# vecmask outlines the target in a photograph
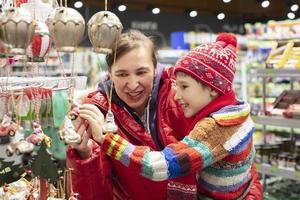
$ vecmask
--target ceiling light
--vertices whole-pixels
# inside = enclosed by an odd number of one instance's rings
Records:
[[[225,18],[225,14],[223,13],[219,13],[217,16],[217,17],[219,20],[223,20]]]
[[[291,19],[295,19],[295,14],[291,12],[290,11],[287,15],[288,18]]]
[[[263,8],[267,8],[270,4],[271,3],[267,0],[263,0],[265,1],[262,1],[261,5]]]
[[[153,14],[159,14],[160,13],[160,9],[158,8],[153,8],[152,11]]]
[[[228,3],[232,1],[230,0],[223,0],[224,3]]]
[[[294,4],[290,7],[291,11],[293,11],[294,12],[298,10],[299,7],[298,4]]]
[[[77,8],[81,8],[83,5],[82,1],[77,1],[74,3],[74,7]]]
[[[118,8],[119,11],[122,12],[126,11],[127,8],[126,5],[119,5]]]
[[[196,17],[198,13],[196,13],[198,12],[194,10],[190,12],[189,15],[191,17]]]

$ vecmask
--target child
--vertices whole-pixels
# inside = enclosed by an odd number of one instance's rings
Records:
[[[252,136],[254,128],[254,124],[249,116],[250,108],[247,103],[237,101],[235,93],[232,87],[232,83],[235,73],[236,47],[237,43],[234,35],[223,33],[217,36],[216,42],[202,45],[192,50],[178,61],[175,67],[177,90],[175,98],[183,109],[185,116],[193,119],[189,134],[180,142],[169,145],[159,152],[153,151],[148,147],[134,146],[118,135],[110,134],[105,135],[101,149],[114,158],[143,176],[150,179],[160,181],[188,175],[194,173],[197,180],[197,194],[194,198],[203,199],[207,198],[218,199],[241,199],[245,198],[252,183],[254,167],[253,162],[255,151],[253,147]],[[169,198],[185,199],[169,192]],[[180,190],[180,186],[175,189]],[[172,183],[169,188],[172,188]]]

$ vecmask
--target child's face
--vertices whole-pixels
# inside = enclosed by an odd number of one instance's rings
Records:
[[[197,81],[193,78],[187,75],[177,75],[176,80],[177,89],[176,92],[175,99],[181,106],[183,110],[185,117],[189,118],[195,115],[201,110],[217,96],[217,92],[208,87],[204,87],[201,83]]]

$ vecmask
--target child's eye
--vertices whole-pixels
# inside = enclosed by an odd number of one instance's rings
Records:
[[[187,89],[189,87],[186,85],[181,85],[181,87],[180,85],[181,89]]]

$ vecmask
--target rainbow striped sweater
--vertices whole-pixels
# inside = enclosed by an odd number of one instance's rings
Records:
[[[149,147],[143,146],[135,146],[131,144],[117,134],[107,134],[101,148],[110,156],[119,161],[124,165],[134,170],[138,173],[147,178],[157,181],[170,179],[194,173],[196,174],[198,184],[197,187],[198,195],[212,198],[223,199],[235,199],[240,198],[245,195],[248,187],[251,183],[252,176],[250,171],[255,152],[252,142],[252,136],[254,129],[254,124],[249,116],[250,106],[246,103],[239,103],[238,105],[225,107],[198,122],[190,133],[180,142],[168,145],[161,151],[151,151]]]

